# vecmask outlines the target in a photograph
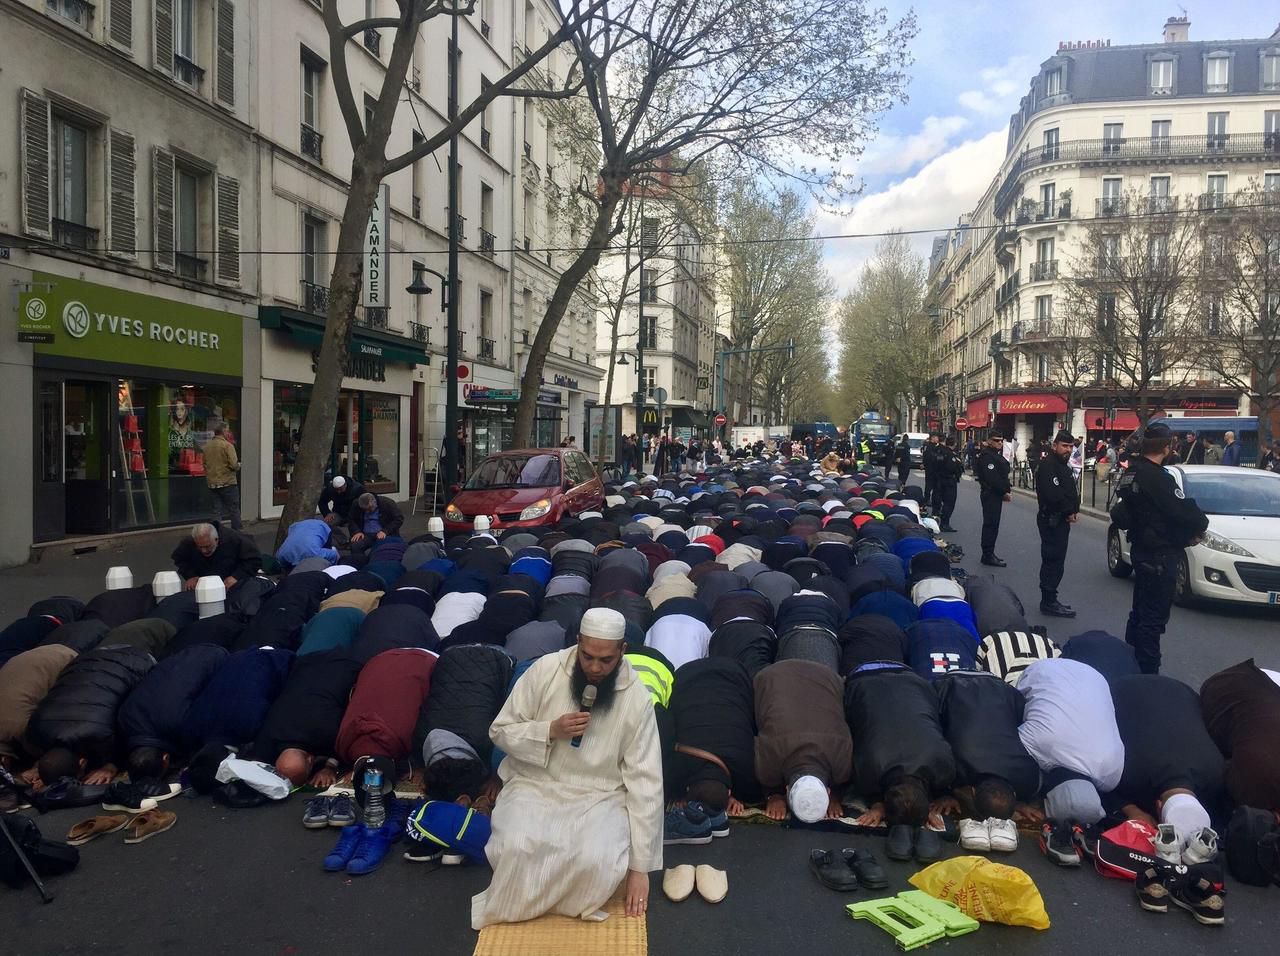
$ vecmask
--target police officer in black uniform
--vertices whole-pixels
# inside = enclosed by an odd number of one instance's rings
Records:
[[[924,496],[926,503],[935,517],[940,511],[941,504],[937,479],[936,467],[938,455],[941,445],[941,434],[936,432],[931,432],[922,449],[922,464],[925,476]]]
[[[1040,572],[1041,612],[1050,616],[1069,618],[1076,616],[1076,611],[1058,600],[1058,587],[1063,576],[1071,524],[1078,520],[1080,503],[1078,489],[1068,462],[1074,446],[1074,438],[1063,429],[1058,432],[1049,451],[1040,461],[1036,470],[1036,490],[1038,502],[1037,525],[1041,540],[1041,568]]]
[[[963,464],[954,447],[955,441],[954,437],[950,436],[940,445],[935,457],[935,493],[939,499],[939,519],[941,524],[940,531],[953,534],[956,530],[949,523],[954,510],[959,482],[964,470]]]
[[[1012,486],[1010,480],[1011,465],[1003,456],[1004,436],[998,431],[992,431],[976,458],[976,478],[979,484],[983,519],[981,535],[982,565],[998,567],[1005,567],[1007,563],[994,553],[1001,518],[1003,503],[1012,500]]]
[[[1133,648],[1142,673],[1158,674],[1161,661],[1160,641],[1170,615],[1176,584],[1176,578],[1184,549],[1200,540],[1208,526],[1208,519],[1192,499],[1187,499],[1173,476],[1162,467],[1170,453],[1174,437],[1170,427],[1159,423],[1146,426],[1138,454],[1133,455],[1117,489],[1119,504],[1112,509],[1112,521],[1127,532],[1131,548],[1130,559],[1135,575],[1133,602],[1126,630],[1126,640]]]

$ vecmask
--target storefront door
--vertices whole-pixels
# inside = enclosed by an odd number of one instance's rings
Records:
[[[64,380],[59,376],[39,375],[37,379],[36,414],[37,449],[34,528],[36,541],[52,540],[66,535],[99,534],[110,530],[109,476],[112,463],[110,441],[110,385],[104,381]]]

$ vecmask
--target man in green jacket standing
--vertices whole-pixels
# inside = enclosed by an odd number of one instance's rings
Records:
[[[218,522],[229,522],[233,530],[241,530],[242,524],[239,504],[238,475],[240,464],[234,446],[225,438],[225,424],[214,425],[213,436],[205,445],[203,451],[203,460],[209,488],[214,498]]]

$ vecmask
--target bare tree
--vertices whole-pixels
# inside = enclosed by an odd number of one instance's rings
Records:
[[[1067,429],[1071,428],[1076,408],[1082,404],[1082,397],[1086,386],[1097,379],[1100,373],[1097,367],[1099,348],[1097,338],[1097,315],[1096,304],[1083,305],[1069,297],[1063,309],[1052,317],[1049,327],[1044,330],[1036,329],[1034,335],[1044,334],[1052,382],[1062,390],[1066,406],[1065,421]]]
[[[1198,315],[1200,296],[1200,215],[1193,203],[1180,210],[1178,196],[1145,196],[1135,190],[1108,208],[1114,214],[1097,217],[1087,224],[1063,286],[1069,311],[1078,316],[1094,313],[1100,379],[1107,381],[1120,406],[1131,408],[1144,426],[1156,411],[1168,405],[1204,368],[1199,355],[1203,337]]]
[[[329,38],[329,70],[353,154],[347,194],[330,281],[328,313],[294,471],[294,480],[276,533],[278,545],[291,525],[314,511],[336,422],[339,395],[362,276],[365,231],[379,185],[389,175],[438,150],[482,114],[486,105],[499,96],[519,96],[553,100],[572,97],[582,86],[582,73],[574,68],[558,86],[538,69],[544,58],[573,35],[583,22],[607,6],[609,0],[562,0],[563,20],[546,41],[468,104],[451,103],[447,122],[398,156],[387,156],[388,142],[401,100],[416,38],[423,25],[435,19],[470,15],[476,0],[396,0],[398,15],[372,18],[343,23],[338,0],[323,0],[323,18]],[[395,30],[391,51],[368,122],[354,92],[348,68],[348,50],[368,30]]]
[[[1280,403],[1280,191],[1264,189],[1254,182],[1234,196],[1225,214],[1208,218],[1202,239],[1205,281],[1202,293],[1202,313],[1205,323],[1206,363],[1222,382],[1248,395],[1257,408],[1260,452],[1271,444],[1271,415]]]
[[[894,23],[864,0],[810,0],[801,6],[787,0],[618,0],[602,14],[574,28],[574,42],[595,128],[581,123],[578,131],[599,141],[599,173],[594,184],[582,183],[582,197],[594,204],[595,218],[584,250],[563,272],[528,355],[514,427],[517,437],[532,433],[537,388],[548,352],[572,295],[625,224],[617,209],[636,179],[666,171],[681,172],[704,160],[726,167],[800,179],[834,197],[853,189],[840,164],[857,155],[875,127],[875,117],[902,96],[907,43],[917,30],[912,14]],[[811,167],[796,163],[797,156],[816,157]]]

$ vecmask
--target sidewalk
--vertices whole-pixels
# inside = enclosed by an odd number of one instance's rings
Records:
[[[54,595],[67,595],[86,601],[104,590],[106,573],[110,567],[125,565],[132,570],[135,585],[148,584],[157,571],[174,569],[169,555],[190,528],[184,526],[165,529],[115,542],[87,553],[52,553],[36,562],[0,571],[0,629],[24,614],[33,602]],[[273,552],[277,521],[269,520],[244,524],[244,532],[252,536],[263,554]],[[428,516],[420,510],[415,516],[407,513],[410,506],[406,503],[402,536],[407,540],[425,532]]]

